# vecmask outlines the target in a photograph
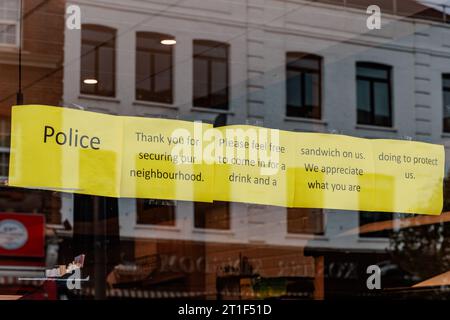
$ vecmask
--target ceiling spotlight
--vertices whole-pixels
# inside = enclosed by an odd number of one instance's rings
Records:
[[[166,45],[174,45],[176,44],[176,40],[174,39],[164,39],[160,41],[161,44]]]

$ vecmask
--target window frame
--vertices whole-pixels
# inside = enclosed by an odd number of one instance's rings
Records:
[[[204,230],[227,231],[231,231],[232,227],[231,207],[230,202],[222,201],[213,201],[212,203],[202,202],[194,202],[193,219],[193,228],[196,230]],[[219,208],[225,210],[227,217],[227,228],[216,227],[212,227],[207,223],[212,221],[207,219],[206,214],[217,214],[217,212],[209,209]]]
[[[116,97],[117,91],[117,81],[116,77],[117,65],[117,56],[116,49],[117,45],[116,41],[117,37],[117,29],[110,27],[102,25],[94,24],[83,24],[81,30],[81,37],[80,70],[80,94],[99,96],[112,98]],[[101,42],[97,42],[85,41],[89,44],[94,45],[95,55],[95,78],[99,81],[100,77],[99,76],[99,48],[108,43],[114,41],[112,46],[105,46],[113,48],[113,66],[112,75],[113,88],[112,92],[108,93],[102,93],[103,90],[99,90],[99,82],[88,86],[95,86],[96,89],[94,93],[90,92],[83,91],[83,78],[82,74],[83,72],[82,63],[83,59],[87,54],[83,54],[83,43],[85,43],[83,36],[83,31],[87,28],[95,31],[99,30],[103,32],[109,33],[114,36],[107,41]]]
[[[372,62],[366,62],[362,61],[360,62],[356,62],[356,97],[357,125],[368,125],[372,126],[392,128],[394,123],[393,106],[393,99],[392,70],[392,66],[384,64]],[[383,83],[388,85],[388,99],[389,121],[389,125],[375,124],[375,105],[374,84],[376,83]],[[358,80],[369,81],[370,99],[370,115],[371,119],[370,123],[366,123],[360,122],[358,114],[359,110],[358,101]],[[387,71],[387,80],[366,76],[362,76],[358,74],[358,69],[360,67]]]
[[[323,88],[322,90],[323,80],[322,81],[323,73],[323,57],[315,54],[304,52],[290,51],[285,54],[286,63],[285,64],[285,79],[286,89],[285,91],[286,95],[285,112],[286,116],[291,117],[311,119],[315,119],[319,120],[322,119],[322,104],[323,100],[322,96]],[[302,105],[301,108],[312,108],[311,116],[300,115],[296,115],[294,111],[298,111],[299,107],[290,106],[288,103],[288,71],[301,73],[301,100]],[[307,73],[318,74],[318,106],[306,105],[305,100],[306,100],[306,96],[305,92],[306,84],[305,78]],[[318,70],[310,68],[304,67],[296,67],[288,64],[288,59],[290,56],[295,58],[298,60],[306,59],[313,60],[317,60],[319,66]],[[314,110],[316,110],[317,115],[314,114]]]
[[[207,108],[221,110],[225,110],[225,111],[230,109],[230,49],[231,47],[229,43],[210,40],[198,39],[194,39],[192,43],[193,43],[193,62],[192,66],[193,70],[192,105],[199,108]],[[226,105],[222,108],[212,105],[213,96],[212,87],[212,68],[211,66],[213,61],[225,62],[226,66],[226,96]],[[199,99],[195,97],[195,59],[207,60],[207,89],[208,95],[207,93],[206,103],[199,104],[198,101]],[[209,47],[214,49],[219,47],[223,47],[226,51],[226,58],[213,57],[203,54],[195,54],[195,48],[196,44]],[[204,97],[200,98],[204,100]]]
[[[21,12],[20,0],[18,1],[16,0],[15,2],[17,5],[17,13],[16,20],[4,19],[0,19],[0,26],[15,26],[15,42],[13,43],[8,43],[0,42],[0,47],[11,47],[16,48],[14,47],[19,47],[20,43],[20,28],[21,20],[20,18]],[[0,7],[0,12],[2,11],[3,7]]]
[[[152,226],[173,228],[177,226],[177,218],[176,201],[171,200],[155,199],[142,199],[139,198],[135,199],[136,207],[136,217],[135,221],[136,225],[143,226]],[[167,220],[162,220],[158,223],[144,222],[140,215],[145,214],[146,210],[144,210],[145,202],[146,200],[151,207],[152,208],[147,210],[153,210],[152,214],[162,214],[158,211],[167,210],[169,211],[165,212],[171,215],[171,219]],[[152,201],[156,203],[149,203]]]
[[[141,49],[150,55],[150,71],[154,72],[155,66],[155,53],[170,55],[170,92],[168,95],[168,99],[145,99],[138,98],[138,78],[137,80],[138,61],[137,56],[139,51],[138,48],[138,39],[139,35],[144,35],[145,38],[150,38],[162,40],[165,39],[176,39],[172,35],[154,32],[144,31],[137,31],[136,34],[135,57],[135,99],[138,101],[152,102],[169,104],[173,104],[174,100],[174,45],[160,45],[169,48],[169,54],[166,51],[154,49]],[[154,97],[158,95],[155,92],[155,82],[154,78],[156,73],[152,73],[147,76],[151,79],[150,85],[151,87],[150,94]]]

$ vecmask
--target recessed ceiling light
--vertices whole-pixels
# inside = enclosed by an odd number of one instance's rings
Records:
[[[82,81],[86,84],[96,84],[99,82],[95,79],[85,79]]]
[[[176,40],[174,39],[164,39],[163,41],[162,39],[160,43],[164,45],[174,45],[176,44]]]

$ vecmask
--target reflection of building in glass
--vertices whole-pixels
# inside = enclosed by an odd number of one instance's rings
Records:
[[[73,103],[99,111],[121,114],[175,118],[213,122],[217,114],[227,114],[228,123],[249,123],[290,130],[332,132],[372,138],[398,138],[411,137],[416,140],[441,142],[440,113],[442,109],[441,80],[450,58],[445,40],[448,30],[439,20],[441,14],[411,1],[397,2],[395,10],[385,0],[382,31],[370,32],[365,28],[365,16],[354,3],[347,1],[348,7],[301,1],[294,3],[276,1],[263,5],[249,1],[248,3],[216,2],[200,6],[193,2],[185,8],[155,2],[144,5],[133,2],[127,8],[113,3],[108,9],[82,5],[86,25],[96,23],[116,30],[116,93],[114,97],[80,95],[77,89],[79,67],[77,63],[65,67],[65,105]],[[307,246],[316,258],[315,262],[307,257],[301,262],[290,261],[294,267],[305,264],[309,269],[321,266],[323,254],[338,260],[343,249],[362,252],[361,260],[367,250],[383,255],[387,245],[386,232],[338,237],[344,230],[384,219],[392,219],[392,215],[362,214],[360,221],[358,212],[335,212],[331,210],[287,209],[241,204],[157,203],[153,200],[131,200],[121,199],[119,206],[122,237],[145,239],[179,239],[185,246],[202,247],[205,255],[212,243],[240,243],[248,246],[277,245],[295,248]],[[66,32],[66,61],[76,60],[81,41],[79,32]],[[144,246],[136,240],[135,257],[166,253],[158,245]],[[358,275],[365,273],[360,265],[358,270],[330,271]],[[308,278],[311,274],[298,267],[296,276]],[[163,38],[175,40],[171,46],[161,44]],[[255,255],[243,253],[250,263],[256,261]],[[107,13],[108,19],[103,22],[97,18]],[[334,268],[332,264],[325,262],[325,267]],[[189,13],[189,19],[179,16]]]
[[[52,104],[114,114],[198,120],[213,123],[219,115],[226,115],[228,124],[253,124],[294,131],[339,133],[369,138],[411,139],[447,144],[450,58],[450,31],[442,13],[413,1],[378,1],[383,11],[383,29],[370,31],[366,28],[366,8],[357,1],[195,1],[171,2],[156,0],[143,2],[130,0],[125,2],[107,1],[71,1],[81,6],[83,30],[63,30],[62,12],[55,13],[55,42],[65,47],[49,46],[46,38],[35,42],[47,44],[34,53],[31,43],[24,42],[24,66],[28,56],[39,61],[49,76],[38,81],[42,67],[24,67],[24,89],[26,103]],[[364,228],[369,232],[359,234],[358,227],[388,219],[392,226],[392,214],[365,213],[315,209],[292,209],[237,203],[218,203],[210,204],[150,199],[119,199],[118,206],[121,241],[118,262],[108,267],[108,283],[116,288],[145,290],[153,292],[200,292],[200,296],[225,298],[237,293],[242,297],[276,291],[278,296],[323,297],[324,291],[352,293],[365,290],[366,265],[385,262],[389,270],[387,228],[378,229]],[[64,193],[61,206],[53,203],[56,212],[61,211],[62,218],[51,218],[55,224],[65,220],[77,230],[88,230],[92,236],[92,203],[73,206],[73,196]],[[8,87],[8,100],[2,100],[2,111],[14,103],[18,72],[14,64],[1,72],[1,91]],[[0,124],[0,175],[5,171],[8,155],[8,120]],[[3,188],[12,197],[0,199],[1,208],[28,212],[45,210],[34,202],[28,210],[12,198],[19,194]],[[71,231],[60,231],[68,235],[61,247],[60,255],[74,256],[68,247]],[[88,235],[76,235],[76,246],[85,247],[92,243]],[[52,73],[53,68],[64,54],[63,71]],[[1,48],[0,54],[16,59],[18,54]],[[82,212],[83,216],[74,222],[74,211]],[[21,197],[39,194],[26,190]],[[36,16],[35,23],[46,21],[43,17]],[[4,71],[9,70],[7,80],[2,79]]]
[[[64,1],[57,0],[43,1],[23,1],[22,22],[20,18],[20,1],[14,0],[0,1],[0,214],[7,212],[15,212],[32,214],[44,214],[47,225],[61,225],[61,201],[59,195],[52,192],[36,190],[29,190],[6,187],[8,173],[10,137],[10,107],[16,103],[16,96],[22,91],[25,104],[40,104],[45,103],[58,105],[62,100],[63,83],[62,79],[63,75],[62,69],[64,37],[64,15],[65,5]],[[45,257],[36,257],[35,248],[25,253],[19,248],[16,254],[5,256],[0,255],[0,295],[7,294],[15,294],[16,289],[21,287],[25,290],[35,290],[35,284],[17,282],[17,277],[30,277],[43,276],[47,257],[49,263],[53,258],[53,248],[51,244],[46,247],[48,251]],[[22,45],[21,60],[19,60],[19,43]],[[48,39],[51,32],[51,40]],[[37,239],[32,240],[37,243]]]

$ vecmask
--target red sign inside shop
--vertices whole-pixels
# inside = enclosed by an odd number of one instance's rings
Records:
[[[45,217],[39,214],[7,213],[0,213],[0,256],[29,257],[44,257],[45,237]]]

